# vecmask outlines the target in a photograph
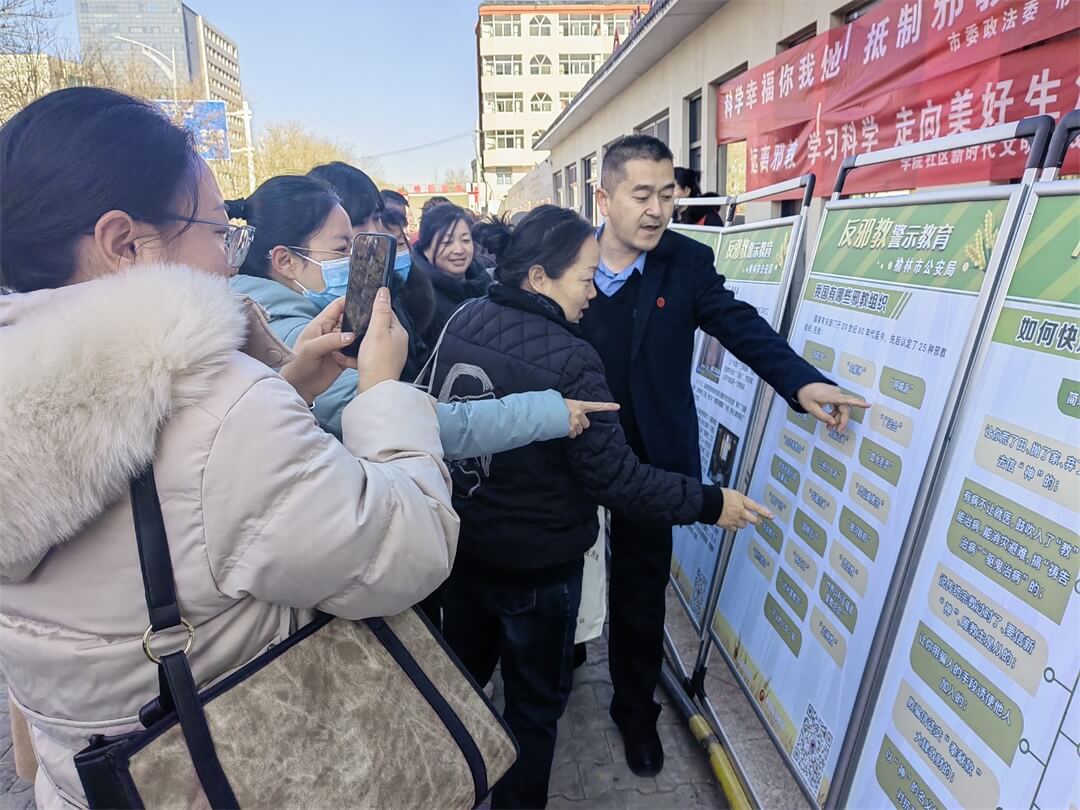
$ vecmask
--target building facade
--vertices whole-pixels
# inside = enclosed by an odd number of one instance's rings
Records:
[[[536,144],[551,155],[554,200],[596,219],[590,198],[606,146],[622,135],[640,131],[655,135],[671,146],[676,164],[700,169],[702,191],[730,195],[812,171],[817,177],[818,196],[809,213],[809,234],[815,233],[823,205],[844,156],[1043,114],[1059,117],[1077,103],[1077,16],[1054,2],[1014,4],[933,2],[924,0],[655,0],[649,13]],[[961,158],[965,165],[914,173],[918,166],[905,167],[891,178],[898,189],[1010,179],[994,173],[999,161],[982,152]],[[794,203],[760,202],[740,212],[750,221],[789,212]]]
[[[630,3],[506,1],[480,4],[476,31],[479,105],[478,181],[482,190],[481,207],[496,213],[508,190],[548,155],[534,148],[537,140],[582,87],[603,65],[617,43],[628,36],[636,16],[647,10],[647,5]]]

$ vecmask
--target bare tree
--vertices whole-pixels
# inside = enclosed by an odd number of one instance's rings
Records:
[[[334,161],[352,162],[353,156],[350,148],[304,129],[302,125],[294,120],[268,125],[256,140],[255,149],[255,169],[258,182],[262,182],[270,177],[283,174],[305,174],[316,165]]]
[[[55,21],[59,15],[55,8],[55,0],[0,0],[0,122],[5,121],[24,106],[52,89],[62,68],[55,54],[57,43]]]
[[[467,167],[461,166],[453,169],[448,169],[445,173],[443,182],[450,185],[466,184],[472,181],[472,173]]]

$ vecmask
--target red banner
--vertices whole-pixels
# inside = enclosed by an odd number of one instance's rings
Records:
[[[1056,118],[1077,107],[1080,75],[1080,0],[884,0],[860,18],[799,45],[718,87],[718,143],[747,141],[747,189],[754,189],[807,172],[816,172],[818,195],[829,195],[842,160],[850,155],[969,131],[1045,113]],[[1021,175],[1028,143],[1012,141],[949,152],[854,172],[847,189],[862,192],[1014,178]],[[1077,164],[1080,151],[1071,153],[1069,167]]]

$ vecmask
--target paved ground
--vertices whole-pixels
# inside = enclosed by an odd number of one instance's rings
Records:
[[[608,714],[612,688],[607,665],[606,642],[599,640],[589,644],[587,663],[576,671],[574,687],[567,711],[560,724],[559,739],[550,786],[549,808],[653,808],[657,810],[726,807],[722,792],[712,777],[704,752],[696,745],[681,716],[661,689],[657,698],[664,704],[660,722],[660,733],[666,749],[666,766],[656,778],[642,779],[634,776],[626,765],[620,736]],[[34,807],[32,786],[16,778],[11,744],[6,685],[0,681],[0,810],[23,810]],[[496,703],[501,701],[500,685],[496,682]]]
[[[712,776],[704,751],[695,742],[682,717],[661,688],[656,698],[664,704],[658,727],[666,755],[665,767],[657,777],[644,779],[635,776],[626,765],[621,737],[608,713],[612,690],[608,668],[606,642],[601,639],[588,644],[588,662],[575,672],[574,687],[567,710],[561,722],[550,788],[549,808],[723,808],[727,806],[722,792]]]
[[[0,810],[23,810],[34,807],[33,790],[31,785],[18,779],[15,772],[14,757],[12,746],[6,684],[0,676]]]

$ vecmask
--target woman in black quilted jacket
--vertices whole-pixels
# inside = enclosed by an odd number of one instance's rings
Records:
[[[597,504],[671,524],[716,523],[728,529],[756,522],[769,512],[738,493],[640,463],[629,447],[615,413],[595,414],[592,427],[577,439],[544,442],[497,455],[450,464],[455,488],[454,504],[462,522],[457,559],[445,594],[444,631],[448,641],[480,684],[488,681],[500,659],[506,697],[505,717],[522,748],[519,760],[493,792],[493,807],[545,807],[557,726],[571,689],[574,635],[581,592],[583,557],[598,536]],[[555,388],[568,398],[611,401],[602,361],[576,325],[596,292],[592,282],[600,254],[592,226],[568,209],[542,205],[513,228],[496,219],[474,227],[474,236],[494,253],[499,262],[489,296],[472,301],[450,319],[435,360],[433,391],[444,401],[499,397],[510,393]]]

